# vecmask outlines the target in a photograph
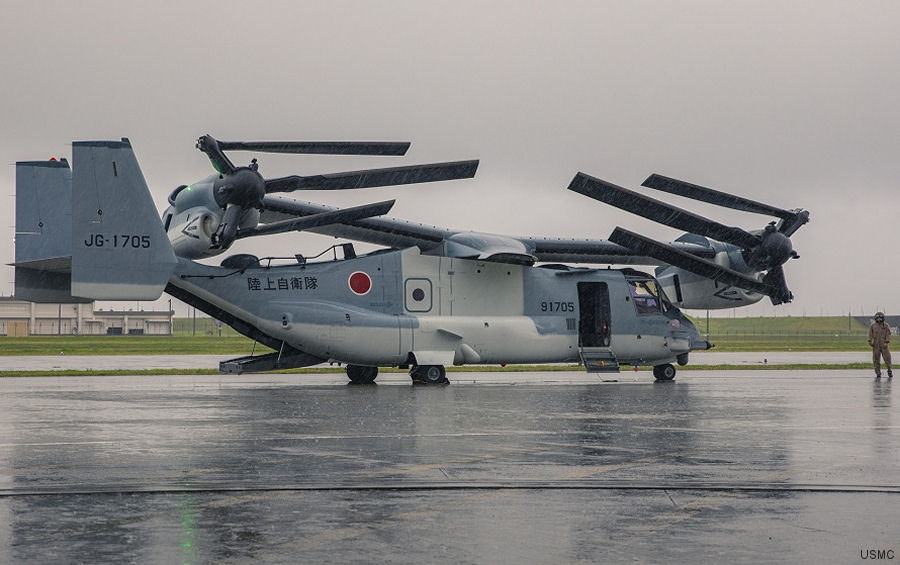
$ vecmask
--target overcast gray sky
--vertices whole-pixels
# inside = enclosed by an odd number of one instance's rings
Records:
[[[900,3],[892,1],[675,2],[295,1],[278,2],[6,2],[0,22],[0,193],[1,263],[13,262],[15,161],[71,156],[71,140],[130,138],[159,207],[171,189],[211,174],[208,161],[193,145],[204,132],[226,140],[298,139],[409,140],[414,144],[404,159],[259,155],[263,175],[307,174],[479,157],[482,163],[474,180],[337,194],[306,192],[307,199],[340,206],[398,197],[392,216],[452,227],[513,234],[606,238],[617,224],[671,242],[679,233],[564,190],[578,170],[634,189],[653,171],[787,208],[805,207],[812,220],[792,238],[801,257],[785,267],[796,300],[777,309],[766,300],[736,315],[870,314],[876,308],[900,314],[897,175],[900,158]],[[314,254],[333,243],[322,236],[290,235],[240,241],[232,250],[264,254]],[[748,229],[762,228],[770,218],[697,204],[692,211]],[[13,268],[0,269],[0,295],[13,293]]]

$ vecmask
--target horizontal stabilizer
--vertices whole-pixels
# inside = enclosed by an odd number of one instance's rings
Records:
[[[89,303],[90,299],[74,297],[71,294],[71,274],[68,269],[64,271],[58,271],[28,268],[17,264],[15,268],[15,297],[20,300],[25,300],[38,303]],[[67,264],[70,260],[64,259]]]

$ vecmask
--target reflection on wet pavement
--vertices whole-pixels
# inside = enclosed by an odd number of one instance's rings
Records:
[[[621,374],[615,383],[578,373],[502,375],[454,373],[449,387],[411,387],[405,375],[385,375],[376,386],[346,386],[339,375],[288,375],[24,378],[0,380],[0,562],[86,562],[109,561],[198,563],[223,561],[457,563],[608,562],[855,562],[864,548],[881,547],[895,550],[900,486],[900,426],[889,380],[872,382],[866,371],[739,371],[681,373],[675,383],[655,383],[644,375]]]
[[[135,369],[155,369],[159,368],[186,369],[196,368],[217,369],[220,361],[234,358],[238,354],[226,355],[62,355],[49,356],[26,356],[22,357],[0,356],[0,371],[80,370]],[[691,353],[690,364],[715,365],[772,365],[795,364],[840,364],[865,363],[870,361],[872,355],[865,351],[848,352],[842,351],[810,352],[797,351],[785,352],[737,352],[704,351]]]

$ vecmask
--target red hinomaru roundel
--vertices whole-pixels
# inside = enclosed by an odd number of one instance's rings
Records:
[[[349,287],[354,294],[361,295],[365,295],[371,290],[372,284],[371,278],[364,272],[358,271],[351,274],[348,280]]]

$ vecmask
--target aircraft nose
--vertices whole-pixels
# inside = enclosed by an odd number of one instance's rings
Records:
[[[690,343],[689,347],[691,351],[704,350],[711,349],[714,345],[702,338],[699,330],[693,322],[681,313],[680,317],[682,330],[689,332],[690,339],[689,337]]]

